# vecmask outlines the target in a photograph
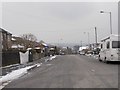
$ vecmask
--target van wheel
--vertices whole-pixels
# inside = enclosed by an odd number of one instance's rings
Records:
[[[101,63],[103,61],[100,59],[100,55],[99,55],[98,59]]]
[[[99,59],[100,62],[103,62],[101,61],[103,60]]]
[[[106,57],[105,56],[104,63],[108,64],[110,62],[108,62]]]
[[[107,62],[106,57],[105,57],[103,62],[106,63]]]

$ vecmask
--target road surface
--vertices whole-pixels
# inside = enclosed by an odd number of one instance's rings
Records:
[[[62,55],[64,56],[59,56],[55,59],[51,61],[43,63],[41,67],[36,68],[28,73],[29,74],[25,75],[19,79],[15,80],[8,84],[5,88],[118,88],[118,65],[116,64],[107,64],[100,62],[97,60],[90,57],[77,55]]]

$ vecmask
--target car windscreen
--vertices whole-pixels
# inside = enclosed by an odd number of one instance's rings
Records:
[[[112,48],[120,48],[120,41],[112,41]]]

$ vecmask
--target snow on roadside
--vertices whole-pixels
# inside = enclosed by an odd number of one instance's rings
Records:
[[[45,62],[49,61],[49,59],[45,59]]]
[[[45,60],[46,63],[47,61],[55,59],[57,56],[50,56],[50,58],[46,59]]]
[[[52,60],[56,58],[56,56],[52,56],[51,58],[50,56],[50,60]]]
[[[36,66],[37,65],[34,65],[30,66],[16,70],[15,70],[8,74],[4,76],[1,77],[3,78],[0,78],[0,82],[5,83],[3,82],[11,81],[20,77],[27,73],[27,70]]]
[[[18,78],[26,74],[27,74],[28,70],[29,70],[35,67],[39,67],[43,64],[42,63],[38,63],[36,64],[31,66],[27,66],[27,67],[16,70],[12,71],[12,72],[4,76],[1,76],[0,79],[0,90],[3,88],[9,83],[13,80]]]
[[[0,78],[0,89],[4,88],[7,84],[13,80],[18,78],[27,73],[27,71],[28,67],[26,68],[24,68],[13,71],[10,73],[4,76],[1,77],[3,78]]]
[[[43,64],[42,63],[38,64],[40,63],[36,64],[38,68],[39,67]]]

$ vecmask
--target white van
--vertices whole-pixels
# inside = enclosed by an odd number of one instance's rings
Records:
[[[111,34],[111,35],[106,38],[105,37],[102,41],[101,39],[101,50],[99,54],[99,61],[103,61],[107,63],[109,61],[120,61],[120,35],[115,35]]]

